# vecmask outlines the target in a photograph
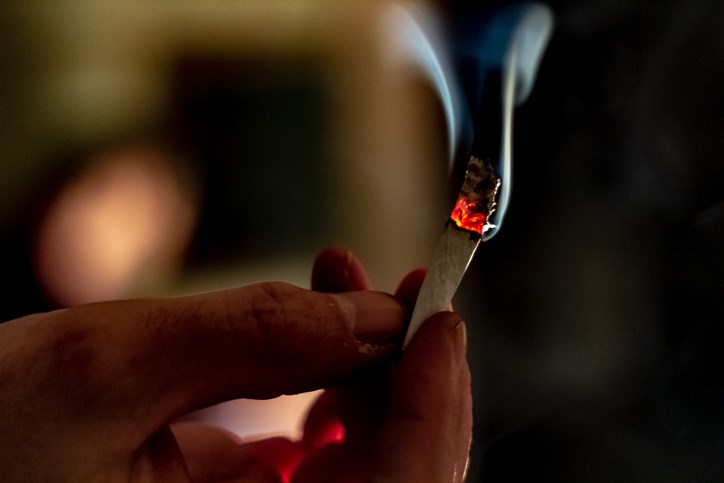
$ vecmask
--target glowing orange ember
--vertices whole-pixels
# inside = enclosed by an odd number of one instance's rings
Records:
[[[456,224],[459,228],[482,235],[486,220],[486,214],[480,208],[478,202],[468,200],[465,196],[460,195],[457,201],[450,217]]]

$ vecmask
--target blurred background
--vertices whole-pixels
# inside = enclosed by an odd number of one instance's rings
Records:
[[[347,245],[362,258],[379,288],[390,291],[408,270],[425,265],[451,205],[450,187],[459,184],[461,147],[451,169],[449,123],[439,90],[410,55],[417,38],[404,32],[410,21],[440,35],[454,67],[457,35],[492,10],[515,2],[434,2],[283,0],[141,2],[137,1],[69,0],[62,2],[4,2],[0,9],[0,279],[3,296],[0,319],[104,299],[185,294],[275,278],[306,287],[314,255],[329,244]],[[724,476],[724,303],[724,135],[724,8],[718,0],[654,1],[549,1],[557,24],[530,99],[515,114],[513,194],[503,230],[480,249],[455,302],[468,323],[476,422],[470,481],[721,481]],[[292,431],[310,396],[280,400],[263,408],[246,401],[210,410],[202,416],[242,433]]]

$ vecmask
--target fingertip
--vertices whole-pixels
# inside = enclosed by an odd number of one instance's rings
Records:
[[[428,270],[421,268],[419,268],[407,274],[399,284],[395,293],[398,298],[402,301],[411,313],[416,303],[419,291]]]
[[[348,254],[346,249],[339,247],[329,247],[321,252],[316,258],[314,262],[312,272],[311,289],[324,292],[335,292],[339,290],[344,283],[344,277],[342,276],[346,270],[348,262]]]
[[[361,262],[349,249],[333,246],[322,251],[315,260],[312,271],[312,289],[317,291],[333,293],[355,290],[368,290],[372,288],[372,284]]]

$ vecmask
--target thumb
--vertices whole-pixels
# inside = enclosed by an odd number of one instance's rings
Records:
[[[412,339],[395,373],[387,416],[382,428],[371,466],[376,476],[383,481],[422,481],[459,482],[464,480],[468,461],[472,427],[472,406],[469,369],[466,360],[466,326],[458,316],[450,312],[441,312],[428,319]]]
[[[264,283],[225,291],[167,300],[143,300],[100,303],[52,313],[44,319],[46,372],[51,375],[61,361],[63,380],[55,381],[60,388],[79,387],[86,413],[106,414],[112,423],[126,424],[131,420],[143,437],[165,423],[190,411],[234,398],[269,398],[328,386],[386,355],[395,345],[385,343],[402,331],[406,311],[394,297],[377,292],[365,291],[340,294],[323,294],[280,283]]]

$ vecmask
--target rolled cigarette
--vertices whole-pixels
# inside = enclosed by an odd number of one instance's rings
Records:
[[[481,236],[455,227],[452,223],[448,222],[436,246],[432,260],[420,290],[403,345],[404,350],[412,337],[426,319],[440,311],[450,310],[452,299],[473,256],[480,242]]]
[[[492,124],[476,128],[481,137],[473,146],[475,151],[497,155],[494,169],[489,159],[471,158],[457,202],[439,240],[418,297],[403,345],[404,349],[424,321],[437,312],[447,310],[463,276],[480,242],[489,240],[497,233],[506,210],[510,193],[512,169],[512,123],[514,106],[522,103],[529,94],[541,59],[552,30],[553,16],[548,8],[532,2],[521,9],[517,6],[500,12],[509,17],[495,24],[513,26],[506,43],[499,29],[496,35],[480,37],[494,39],[494,45],[480,45],[480,52],[491,52],[503,45],[507,45],[500,53],[499,91],[494,87],[486,86],[484,92],[489,93],[490,99],[481,101],[479,118]],[[491,70],[484,75],[492,80],[497,78]],[[500,127],[500,138],[496,137],[497,129],[489,130],[486,127]],[[485,63],[490,63],[490,56],[485,56]]]
[[[490,216],[495,210],[497,196],[501,181],[490,164],[476,157],[471,157],[459,197],[434,251],[433,258],[420,290],[403,345],[403,350],[424,321],[436,312],[449,310],[454,295],[462,279],[485,232],[493,227],[490,223]]]

